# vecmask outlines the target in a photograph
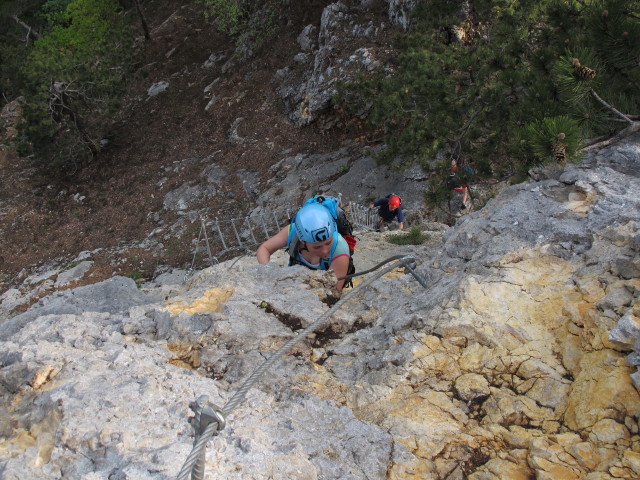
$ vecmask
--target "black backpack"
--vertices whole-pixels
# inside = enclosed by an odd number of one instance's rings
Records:
[[[468,185],[475,177],[475,172],[473,168],[469,165],[465,165],[461,167],[459,175],[455,172],[451,172],[447,180],[447,185],[450,189],[460,187],[463,185]]]
[[[353,227],[350,221],[349,221],[345,212],[342,208],[338,208],[338,217],[336,221],[338,232],[345,240],[349,247],[350,256],[349,257],[349,263],[347,272],[347,276],[354,274],[356,272],[353,257],[357,240],[353,234]],[[352,278],[348,278],[344,283],[344,287],[353,287],[353,283]]]
[[[453,173],[450,173],[447,179],[447,187],[450,189],[456,188],[460,186],[460,184],[456,173],[451,172]]]

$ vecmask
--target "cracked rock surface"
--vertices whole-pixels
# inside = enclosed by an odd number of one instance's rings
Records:
[[[360,271],[396,253],[415,256],[427,289],[403,269],[393,270],[356,293],[313,334],[303,339],[256,381],[243,400],[226,418],[226,428],[208,443],[205,472],[213,478],[246,479],[611,479],[640,477],[639,312],[640,137],[635,137],[552,174],[502,191],[483,208],[461,218],[456,226],[424,225],[429,241],[423,245],[399,247],[388,242],[388,234],[361,233],[355,260]],[[194,444],[190,404],[203,394],[222,408],[255,370],[282,345],[332,308],[332,272],[314,273],[302,267],[283,268],[287,260],[279,253],[270,265],[259,265],[251,255],[204,269],[185,279],[182,271],[169,272],[138,288],[132,279],[120,277],[46,296],[25,312],[0,322],[0,478],[169,479],[177,476]]]

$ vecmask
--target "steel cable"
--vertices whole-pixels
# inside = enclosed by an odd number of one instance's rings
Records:
[[[347,280],[357,276],[363,275],[369,273],[378,269],[384,265],[394,260],[395,260],[407,257],[406,255],[395,255],[379,263],[373,267],[367,270],[336,278],[338,281],[343,280]]]
[[[284,344],[270,357],[253,372],[219,412],[223,419],[241,404],[250,388],[257,382],[258,378],[282,356],[291,350],[294,346],[319,327],[348,301],[362,290],[366,288],[375,280],[396,268],[403,265],[409,268],[411,272],[426,289],[424,281],[418,277],[409,264],[416,261],[414,257],[398,255],[386,260],[371,270],[375,269],[384,264],[394,260],[399,260],[396,264],[390,265],[365,280],[349,292],[341,297],[330,309]],[[193,468],[197,461],[204,457],[203,453],[207,443],[218,431],[218,423],[212,422],[205,429],[200,437],[195,443],[192,450],[178,475],[177,480],[187,480],[189,473],[193,473],[191,480],[203,480],[204,474],[204,467],[196,472]]]

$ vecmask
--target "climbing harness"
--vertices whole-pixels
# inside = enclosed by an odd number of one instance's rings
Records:
[[[360,275],[375,270],[385,264],[396,260],[396,262],[381,270],[365,280],[355,288],[343,296],[326,312],[313,322],[284,344],[270,357],[255,370],[239,388],[222,409],[218,407],[208,401],[208,396],[202,395],[194,403],[193,408],[195,412],[194,423],[195,432],[194,445],[178,475],[176,480],[188,480],[191,473],[191,480],[203,480],[206,451],[206,446],[210,439],[225,427],[227,416],[241,404],[250,388],[254,385],[262,374],[296,345],[319,327],[349,300],[361,291],[370,286],[372,282],[394,269],[404,266],[424,288],[428,288],[426,281],[414,270],[417,263],[415,257],[398,255],[387,259],[368,271],[352,275]]]

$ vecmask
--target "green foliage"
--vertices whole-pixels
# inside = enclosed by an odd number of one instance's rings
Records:
[[[407,233],[395,234],[387,236],[387,241],[394,244],[399,245],[419,245],[424,243],[428,238],[426,234],[422,232],[418,226],[413,226],[415,227],[411,227]]]
[[[343,165],[338,171],[338,175],[340,176],[344,175],[348,173],[350,169],[350,166],[348,165]]]
[[[450,162],[437,162],[433,169],[433,175],[430,176],[427,187],[424,192],[425,203],[429,206],[434,207],[441,205],[447,204],[453,196],[453,190],[447,185],[447,181],[450,171]]]
[[[560,132],[565,134],[566,154],[573,159],[586,138],[612,133],[622,125],[605,103],[637,114],[640,106],[640,65],[637,54],[640,49],[640,1],[622,2],[615,0],[476,0],[469,15],[463,17],[454,1],[434,0],[421,3],[412,16],[417,21],[410,31],[396,40],[399,55],[374,76],[363,76],[351,84],[339,83],[335,104],[347,114],[364,118],[385,133],[387,148],[378,160],[390,163],[418,163],[429,166],[437,178],[426,192],[427,199],[440,200],[448,195],[441,187],[442,177],[432,159],[443,153],[475,164],[477,173],[510,176],[534,164],[551,160],[550,145]]]
[[[282,9],[289,3],[285,0],[263,0],[259,1],[239,0],[196,0],[202,9],[204,15],[207,20],[211,20],[218,31],[235,38],[237,50],[241,57],[248,58],[254,55],[256,51],[265,46],[268,41],[275,35],[278,29],[278,20]]]
[[[127,277],[137,281],[143,279],[144,275],[140,272],[138,271],[134,271],[126,275]]]
[[[127,277],[132,279],[135,281],[137,288],[141,288],[141,287],[144,282],[144,274],[138,271],[134,271],[126,275]]]
[[[577,122],[567,116],[560,116],[556,117],[547,117],[530,123],[524,129],[522,137],[527,143],[533,156],[533,160],[530,164],[544,163],[554,160],[558,160],[554,156],[553,146],[560,143],[564,146],[565,157],[562,161],[571,161],[577,158],[578,150],[582,144],[582,138],[581,129]]]
[[[255,55],[257,51],[265,47],[269,41],[274,38],[279,29],[279,25],[280,9],[287,3],[286,0],[274,0],[271,2],[267,2],[261,6],[256,5],[246,25],[246,27],[239,35],[236,42],[239,54],[244,58],[249,58]]]
[[[637,87],[640,74],[640,69],[638,63],[638,53],[640,49],[640,20],[638,16],[640,9],[640,2],[634,1],[600,1],[594,2],[594,7],[586,11],[586,28],[592,35],[591,45],[608,65],[609,69],[616,71],[624,80],[632,81]]]
[[[230,35],[234,35],[238,33],[242,27],[245,15],[247,14],[250,6],[250,2],[241,0],[199,0],[198,3],[202,6],[204,15],[207,20],[212,20],[214,24],[219,31]]]
[[[584,48],[579,48],[574,52],[568,51],[552,64],[551,71],[561,99],[572,106],[584,104],[590,100],[591,92],[592,89],[598,90],[601,85],[601,76],[597,72],[603,72],[604,66],[599,60],[594,51]],[[596,72],[595,78],[582,78],[579,74],[579,68],[587,66]]]
[[[46,32],[35,44],[20,71],[24,85],[23,93],[27,100],[24,109],[24,122],[19,126],[20,138],[19,151],[23,154],[31,153],[50,173],[58,176],[73,174],[78,167],[90,161],[100,149],[100,140],[107,130],[108,120],[117,107],[120,94],[131,60],[132,51],[130,26],[120,11],[120,4],[115,0],[73,0],[69,2],[51,1],[45,3],[42,13],[48,20]]]
[[[56,18],[60,17],[62,20],[65,16],[65,11],[72,0],[49,0],[44,2],[41,8],[41,13],[42,17],[46,19],[50,25],[54,25],[57,23],[62,23],[56,21]]]
[[[2,104],[15,98],[19,95],[19,86],[21,82],[19,74],[20,67],[23,63],[25,53],[27,49],[24,45],[9,43],[2,43],[0,46],[0,90],[2,93]]]
[[[3,104],[16,98],[20,93],[21,77],[19,73],[20,69],[33,46],[33,40],[43,29],[46,21],[40,13],[40,7],[43,2],[42,0],[5,0],[0,2],[0,46],[0,87],[1,91],[0,100]],[[20,24],[17,19],[25,25]],[[28,26],[30,30],[24,26]]]

